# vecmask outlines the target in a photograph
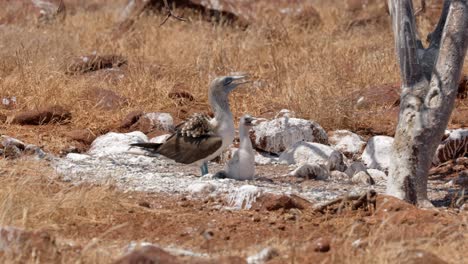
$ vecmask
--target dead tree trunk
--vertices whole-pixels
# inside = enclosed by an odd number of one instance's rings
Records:
[[[393,161],[390,170],[387,186],[387,193],[422,207],[432,206],[427,197],[427,178],[433,156],[447,126],[454,104],[457,92],[457,84],[460,77],[468,42],[468,7],[467,0],[444,0],[443,10],[436,28],[428,37],[430,43],[428,47],[424,48],[417,34],[412,0],[388,0],[395,40],[396,53],[400,68],[401,83],[402,81],[399,119],[395,135]]]

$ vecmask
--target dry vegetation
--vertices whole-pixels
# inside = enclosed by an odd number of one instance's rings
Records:
[[[167,95],[175,85],[183,85],[197,100],[186,107],[188,111],[208,111],[206,92],[208,83],[214,76],[237,72],[249,72],[256,84],[234,93],[231,98],[233,111],[237,117],[247,112],[258,116],[283,108],[292,109],[301,117],[315,120],[328,130],[342,128],[356,129],[367,120],[360,117],[354,106],[356,95],[363,88],[399,81],[390,26],[386,22],[374,23],[346,30],[353,15],[344,11],[339,1],[326,1],[316,6],[322,18],[322,25],[314,27],[303,27],[294,22],[267,18],[245,30],[222,25],[215,25],[195,19],[189,23],[171,20],[159,28],[163,15],[144,16],[136,22],[135,29],[117,40],[112,39],[111,32],[124,1],[108,1],[108,7],[91,12],[85,12],[79,8],[62,23],[39,25],[32,21],[0,28],[0,96],[17,96],[20,109],[33,109],[46,105],[59,104],[71,110],[73,117],[68,126],[51,125],[35,128],[0,123],[0,134],[7,133],[30,143],[45,145],[45,150],[57,152],[68,144],[61,133],[74,128],[88,128],[97,133],[110,130],[129,112],[136,109],[147,111],[166,111],[178,115],[181,109]],[[190,206],[183,207],[175,200],[155,195],[125,193],[106,186],[77,186],[59,181],[54,173],[43,163],[0,160],[0,226],[12,225],[31,230],[44,230],[56,238],[54,246],[59,255],[54,261],[63,262],[107,263],[115,259],[123,247],[133,240],[178,245],[217,256],[248,255],[267,245],[279,247],[281,255],[273,263],[317,262],[336,263],[392,263],[405,248],[426,250],[451,263],[459,263],[468,258],[467,217],[466,213],[441,212],[437,213],[416,210],[397,212],[390,218],[358,212],[341,215],[317,215],[308,211],[292,223],[282,220],[272,227],[268,219],[283,219],[284,212],[234,212],[212,211],[201,202],[192,201]],[[66,65],[76,56],[91,54],[94,50],[99,54],[115,54],[128,58],[128,65],[116,73],[93,73],[75,76],[65,74]],[[113,111],[100,111],[82,95],[91,87],[107,88],[129,99],[129,105]],[[188,225],[200,232],[209,227],[217,230],[210,246],[196,231],[194,236],[182,236],[178,230]],[[327,254],[313,252],[313,241],[319,237],[331,237],[333,249]],[[432,28],[428,21],[421,18],[422,37]],[[365,239],[367,246],[357,249],[350,244],[358,238]],[[2,255],[3,261],[22,261],[21,257]],[[138,205],[143,199],[152,205],[151,209]],[[218,226],[207,226],[210,219],[218,219]],[[277,228],[283,222],[287,224],[286,232]],[[24,252],[24,256],[32,262],[31,252]],[[121,74],[126,76],[117,82],[114,77]],[[251,221],[254,216],[262,217],[260,222]],[[467,108],[466,100],[457,107]],[[239,223],[247,224],[233,229]]]

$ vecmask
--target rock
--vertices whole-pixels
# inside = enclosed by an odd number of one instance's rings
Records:
[[[27,145],[23,142],[19,140],[12,137],[6,136],[7,135],[2,135],[1,137],[0,135],[1,140],[0,143],[0,147],[4,147],[3,148],[10,146],[14,146],[21,150],[24,150],[26,146]]]
[[[335,170],[330,172],[330,178],[331,180],[342,181],[346,182],[350,180],[350,176],[344,172],[339,171]]]
[[[184,263],[177,258],[177,257],[172,255],[160,248],[152,245],[145,245],[138,249],[136,249],[124,256],[115,261],[114,264],[125,264],[148,263],[154,263],[175,264]]]
[[[255,254],[248,257],[247,258],[247,263],[250,264],[261,264],[265,263],[270,260],[277,256],[279,256],[277,249],[270,247],[266,247],[268,248],[265,248],[259,252]]]
[[[143,133],[138,131],[127,133],[117,133],[111,132],[104,135],[100,136],[94,140],[88,153],[90,155],[101,156],[105,156],[113,154],[124,153],[128,151],[131,143],[139,143],[148,142],[148,138]]]
[[[174,128],[173,119],[171,115],[167,113],[161,113],[156,112],[152,113],[147,113],[141,116],[135,124],[130,127],[133,130],[138,130],[144,133],[149,133],[155,130],[159,130],[169,132],[173,132]]]
[[[370,185],[374,185],[375,183],[372,177],[365,171],[361,171],[352,176],[351,181],[352,182],[356,184],[363,184]]]
[[[227,202],[228,206],[234,209],[251,209],[252,205],[255,201],[261,194],[262,193],[261,189],[255,186],[251,185],[243,185],[229,194],[227,198]]]
[[[393,143],[394,139],[392,137],[384,136],[374,136],[369,140],[365,149],[361,157],[364,162],[368,168],[381,170],[384,171],[388,171],[391,162],[393,149]]]
[[[375,169],[366,169],[367,173],[371,176],[371,178],[375,180],[373,181],[380,182],[386,182],[387,178],[387,174],[385,172]]]
[[[85,100],[93,104],[93,108],[94,107],[98,109],[107,111],[119,109],[123,106],[128,105],[128,100],[125,98],[119,95],[115,92],[111,90],[94,87],[86,90],[82,93],[81,97]]]
[[[316,142],[324,144],[328,144],[328,138],[326,132],[320,125],[313,121],[295,118],[281,117],[265,122],[263,122],[253,127],[252,131],[250,135],[255,148],[266,152],[278,154],[287,149],[295,143],[299,141],[303,141]]]
[[[189,92],[188,93],[189,87],[183,84],[176,84],[169,93],[168,97],[176,102],[176,104],[180,106],[183,105],[187,104],[187,103],[195,100],[194,96]]]
[[[330,240],[327,238],[321,237],[313,241],[314,251],[319,252],[327,252],[329,251],[331,247],[330,246]]]
[[[22,152],[17,146],[13,145],[7,145],[3,150],[3,155],[5,158],[12,159],[16,159],[21,157],[22,156]]]
[[[463,157],[468,155],[468,129],[457,129],[449,132],[446,137],[438,147],[434,156],[433,161],[433,165],[438,165],[449,160],[453,160],[459,157]]]
[[[72,117],[70,112],[62,107],[60,106],[56,105],[54,106],[46,107],[36,110],[32,110],[24,111],[20,112],[14,116],[12,122],[13,124],[28,125],[42,125],[50,123],[56,123],[60,124],[68,122]]]
[[[39,147],[35,145],[31,144],[29,144],[25,147],[24,152],[24,154],[29,155],[34,155],[36,158],[41,159],[47,158],[47,154]]]
[[[385,107],[389,107],[398,106],[400,101],[400,83],[392,83],[390,84],[386,84],[375,86],[369,87],[364,89],[360,92],[358,97],[356,106],[360,108],[368,108],[377,106],[380,107],[384,106]]]
[[[45,231],[28,231],[14,227],[9,226],[0,227],[0,252],[3,255],[8,255],[13,257],[17,263],[56,263],[60,257],[57,245],[56,244],[55,238]]]
[[[124,57],[116,55],[97,55],[93,54],[91,55],[81,56],[73,59],[67,66],[65,72],[68,74],[80,74],[107,68],[116,68],[127,64],[127,60]]]
[[[345,155],[349,157],[362,153],[363,150],[366,143],[360,136],[347,130],[338,130],[330,133],[329,140],[330,145],[335,149],[341,152]]]
[[[1,107],[5,109],[12,110],[10,109],[15,109],[17,105],[17,100],[16,96],[12,96],[10,97],[3,97],[1,101]]]
[[[91,156],[84,154],[74,153],[70,153],[66,155],[66,159],[68,160],[77,162],[85,160],[91,158]]]
[[[350,177],[354,176],[357,173],[362,171],[366,171],[367,168],[366,167],[363,162],[353,162],[352,164],[348,166],[348,167],[345,171],[346,174]]]
[[[346,169],[346,165],[344,164],[343,155],[339,152],[328,146],[322,144],[309,142],[303,142],[301,141],[296,143],[289,148],[280,155],[279,160],[280,162],[290,164],[299,164],[303,163],[320,164],[324,165],[330,170],[336,170],[343,171]]]
[[[210,183],[205,182],[202,182],[198,183],[194,183],[188,186],[187,191],[193,195],[206,195],[211,193],[215,191],[216,190],[216,186]]]
[[[75,140],[86,144],[90,144],[96,139],[96,135],[93,133],[88,129],[76,129],[66,133],[66,136],[73,140]]]
[[[307,163],[301,165],[289,174],[296,177],[308,179],[325,180],[329,178],[330,174],[326,167],[324,165],[320,164],[311,164]]]
[[[130,127],[137,122],[144,113],[143,111],[139,110],[135,110],[126,115],[124,119],[122,121],[119,127],[122,128],[128,128]]]
[[[157,136],[155,137],[150,139],[149,142],[153,143],[157,143],[161,144],[165,142],[166,142],[166,140],[172,135],[170,134],[163,134],[165,135]]]
[[[278,163],[279,157],[263,152],[256,152],[255,157],[255,163],[258,165],[265,165]]]
[[[311,206],[310,202],[298,196],[294,195],[288,196],[290,195],[281,194],[266,193],[259,195],[253,203],[251,209],[254,210],[271,211],[275,211],[281,209],[287,209],[285,210],[296,208],[302,210],[306,208]]]
[[[399,253],[397,257],[396,258],[399,262],[403,263],[414,264],[447,264],[447,262],[441,259],[436,255],[430,252],[418,249],[405,249],[403,252]]]

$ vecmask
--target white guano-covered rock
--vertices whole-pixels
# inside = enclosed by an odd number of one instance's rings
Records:
[[[324,144],[328,144],[328,137],[324,129],[316,122],[298,118],[280,117],[272,120],[260,123],[252,129],[251,137],[255,148],[266,152],[278,154],[289,148],[290,146],[299,141],[317,142]]]
[[[325,165],[330,171],[335,170],[343,171],[346,169],[346,165],[344,164],[343,155],[329,146],[317,143],[309,142],[301,142],[296,143],[293,145],[280,155],[279,161],[282,163],[293,164],[305,164],[303,163],[318,164]]]
[[[247,210],[251,208],[253,203],[262,193],[261,189],[259,187],[252,185],[243,185],[229,194],[227,200],[228,206],[232,208],[233,209],[247,209]]]
[[[149,141],[146,135],[139,131],[135,131],[128,133],[117,133],[111,132],[106,134],[99,137],[94,140],[88,153],[90,155],[101,156],[105,156],[120,153],[124,153],[128,151],[131,143],[141,143]]]
[[[295,177],[308,179],[325,180],[329,178],[330,177],[330,173],[328,170],[325,166],[326,165],[318,164],[302,164],[297,168],[290,173],[290,175]]]
[[[147,120],[152,128],[154,128],[165,131],[169,131],[170,132],[174,130],[174,122],[172,117],[169,113],[165,113],[153,112],[151,113],[147,113],[140,117],[140,120]]]
[[[368,168],[381,170],[386,171],[389,169],[392,157],[393,147],[393,143],[394,139],[392,137],[384,136],[374,136],[369,140],[365,149],[361,157],[364,162]]]
[[[347,130],[338,130],[330,133],[329,142],[332,147],[337,150],[348,156],[351,156],[359,154],[362,152],[366,143],[360,136],[354,133]]]

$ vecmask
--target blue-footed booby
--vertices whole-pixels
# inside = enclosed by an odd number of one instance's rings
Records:
[[[208,96],[211,107],[214,114],[214,119],[204,114],[194,114],[183,123],[179,124],[176,128],[176,132],[169,137],[165,143],[135,143],[130,146],[141,147],[153,153],[160,154],[177,162],[185,164],[195,164],[200,166],[202,175],[208,174],[208,169],[207,162],[219,156],[226,148],[232,144],[235,134],[233,116],[230,110],[228,97],[230,92],[240,85],[246,83],[244,75],[239,76],[227,76],[215,78],[210,84]]]
[[[219,178],[230,178],[240,180],[250,180],[254,178],[255,174],[255,153],[249,136],[249,132],[250,128],[254,125],[255,119],[249,115],[245,115],[240,119],[239,126],[239,133],[240,145],[238,150],[236,150],[232,157],[228,162],[223,170],[215,174],[214,177]]]

